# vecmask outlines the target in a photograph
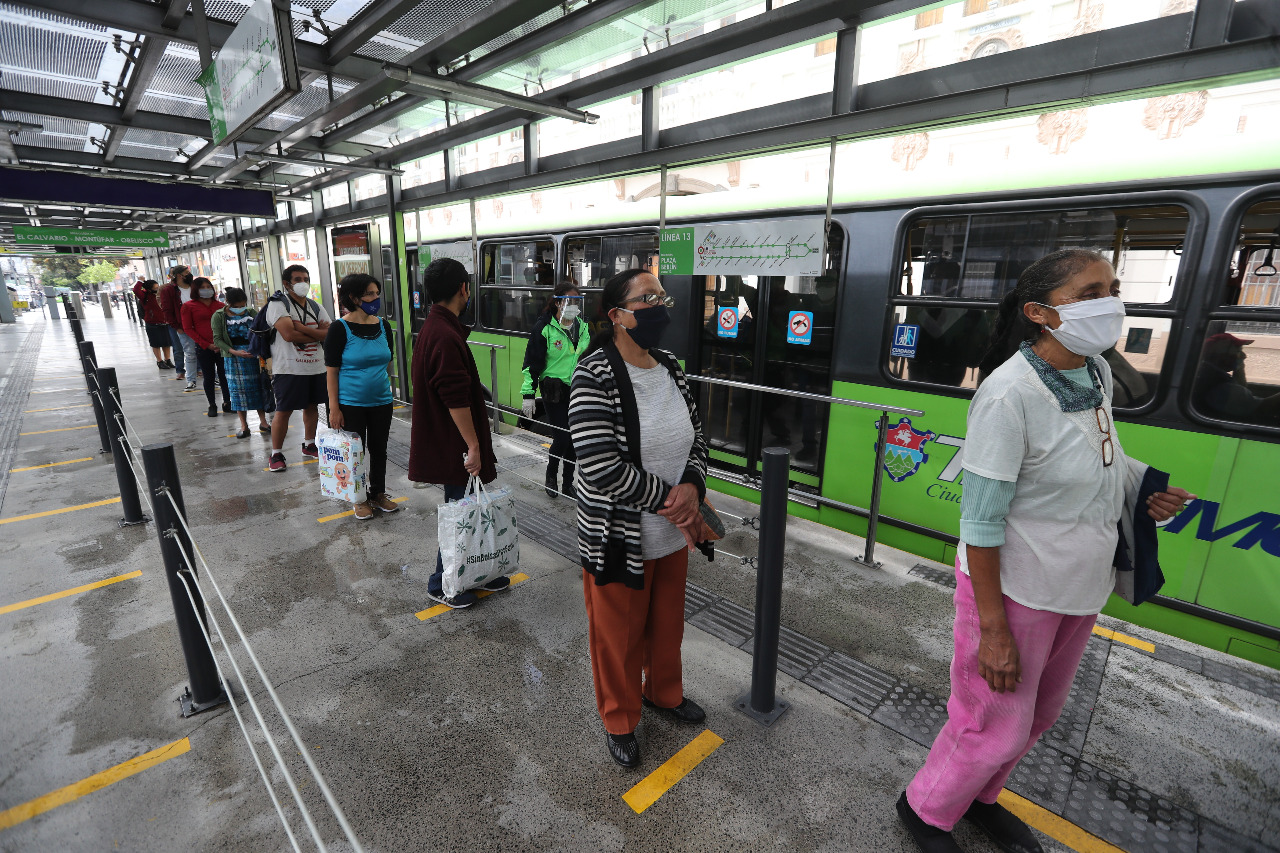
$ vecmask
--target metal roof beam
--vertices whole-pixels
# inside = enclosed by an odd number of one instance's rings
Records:
[[[405,65],[426,70],[433,70],[444,67],[460,57],[513,29],[513,25],[529,21],[549,10],[561,5],[560,0],[494,0],[482,13],[470,17],[399,61]]]
[[[365,44],[375,35],[397,21],[406,14],[417,4],[418,0],[376,0],[371,5],[349,21],[327,42],[328,58],[331,63],[336,63],[348,57]]]
[[[184,163],[142,158],[118,157],[111,163],[107,163],[103,155],[95,152],[72,151],[35,146],[14,146],[18,157],[25,162],[37,161],[62,165],[96,168],[112,168],[124,171],[145,172],[165,175],[190,177]],[[199,170],[200,177],[212,177],[215,170],[211,168]]]

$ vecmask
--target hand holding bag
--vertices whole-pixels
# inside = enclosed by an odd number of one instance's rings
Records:
[[[437,509],[437,528],[439,548],[443,567],[442,588],[446,597],[453,597],[496,577],[508,574],[519,563],[519,540],[513,494],[510,488],[502,487],[489,492],[476,476],[470,476],[464,497],[459,501],[440,504]]]

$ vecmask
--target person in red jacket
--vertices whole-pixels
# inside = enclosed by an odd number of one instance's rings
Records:
[[[177,372],[175,379],[187,379],[186,391],[195,390],[195,376],[196,364],[187,365],[187,361],[196,362],[196,347],[192,339],[184,333],[181,315],[181,306],[192,298],[191,286],[193,278],[189,268],[183,264],[171,268],[169,281],[159,291],[159,300],[165,321],[169,327],[169,332],[173,346]],[[190,377],[186,376],[188,367],[192,370]]]
[[[208,416],[216,417],[218,413],[214,393],[214,374],[215,368],[222,390],[224,412],[231,412],[230,394],[220,350],[213,341],[211,321],[214,312],[226,306],[215,298],[215,291],[210,279],[198,276],[192,282],[193,298],[181,306],[181,316],[184,333],[195,342],[197,360],[204,379],[204,390],[208,403]]]
[[[168,326],[158,299],[158,283],[154,280],[139,281],[133,286],[133,292],[136,298],[138,307],[143,319],[149,344],[156,359],[158,369],[173,369],[175,365],[170,361],[171,343]]]
[[[432,262],[424,272],[424,283],[433,304],[414,346],[412,370],[413,396],[409,480],[443,485],[446,502],[463,498],[470,475],[477,475],[484,484],[496,479],[496,457],[493,450],[483,392],[474,358],[466,342],[470,332],[458,319],[470,300],[469,275],[461,263],[445,257]],[[475,592],[467,591],[447,599],[442,590],[443,564],[438,553],[436,568],[428,583],[428,597],[452,608],[466,607],[478,601]],[[481,586],[489,592],[508,588],[511,579],[499,575]]]

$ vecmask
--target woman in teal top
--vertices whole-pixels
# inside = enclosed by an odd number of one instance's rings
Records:
[[[348,313],[329,328],[324,344],[328,394],[328,421],[330,428],[357,433],[362,439],[368,471],[368,496],[366,502],[353,506],[357,520],[372,519],[374,507],[385,513],[395,512],[399,507],[386,492],[387,447],[392,416],[392,396],[388,368],[392,356],[391,331],[388,324],[377,316],[381,305],[381,284],[368,274],[356,273],[344,277],[339,284],[338,302]]]

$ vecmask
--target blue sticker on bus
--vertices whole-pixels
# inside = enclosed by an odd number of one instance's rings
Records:
[[[898,324],[895,328],[890,353],[891,357],[915,358],[920,326],[912,324]]]
[[[807,346],[812,344],[813,324],[813,312],[805,311],[791,311],[788,318],[787,343]]]
[[[737,339],[739,330],[739,318],[737,308],[733,307],[719,307],[717,317],[717,336],[723,338],[730,338]]]

